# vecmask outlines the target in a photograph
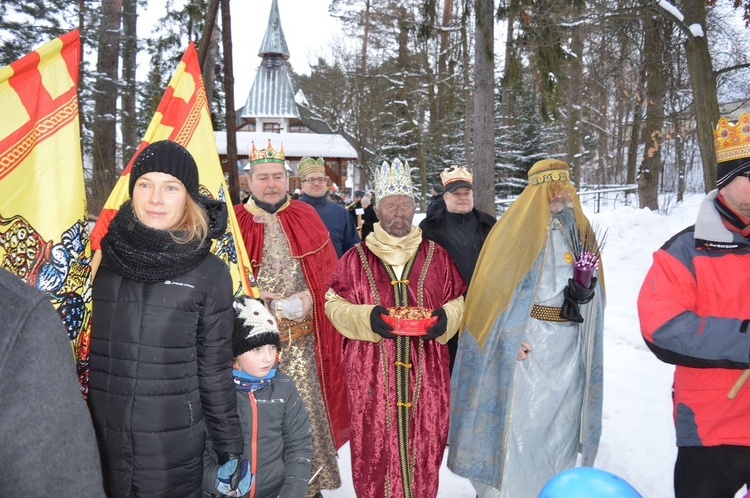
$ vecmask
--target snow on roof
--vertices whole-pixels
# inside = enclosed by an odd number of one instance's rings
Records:
[[[357,160],[357,151],[339,134],[287,133],[237,132],[237,151],[239,156],[247,156],[251,149],[253,141],[258,149],[266,148],[270,138],[273,148],[277,149],[283,145],[285,155],[289,157],[299,157],[306,156],[323,157],[327,159],[338,158]],[[226,155],[226,131],[216,131],[214,133],[218,154]]]

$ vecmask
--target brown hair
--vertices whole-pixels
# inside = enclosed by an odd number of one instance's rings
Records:
[[[173,239],[176,243],[185,244],[197,238],[202,244],[207,237],[208,229],[208,218],[204,208],[200,205],[190,196],[186,196],[186,203],[183,215],[175,226],[170,231]]]

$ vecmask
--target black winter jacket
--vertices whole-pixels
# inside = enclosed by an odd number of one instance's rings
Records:
[[[268,385],[251,393],[237,391],[237,401],[245,444],[243,456],[252,462],[253,454],[252,445],[257,453],[255,498],[302,498],[306,496],[311,470],[313,437],[307,412],[302,399],[292,379],[281,372],[277,372]],[[204,496],[216,496],[214,485],[218,469],[215,453],[208,440],[204,457]],[[257,434],[253,430],[253,416],[257,415]]]
[[[474,208],[470,213],[464,214],[449,213],[444,204],[437,209],[429,213],[419,225],[424,238],[433,241],[447,250],[451,256],[467,284],[471,281],[474,269],[483,244],[496,221],[495,217]]]
[[[93,288],[93,325],[91,337],[89,399],[111,497],[200,497],[206,427],[220,454],[240,454],[243,447],[232,377],[232,358],[233,302],[231,277],[227,266],[216,256],[209,254],[194,270],[162,282],[146,283],[124,278],[104,266],[99,269]]]

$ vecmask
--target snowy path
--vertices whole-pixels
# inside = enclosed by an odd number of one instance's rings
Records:
[[[640,334],[636,304],[639,289],[652,260],[652,253],[674,234],[693,223],[703,195],[693,195],[667,216],[627,207],[597,214],[587,213],[592,222],[608,229],[608,240],[604,252],[607,304],[605,315],[604,374],[605,382],[603,416],[603,433],[595,466],[616,474],[627,480],[646,498],[672,498],[672,472],[676,452],[672,419],[671,390],[673,367],[657,360],[647,348]],[[440,475],[439,498],[475,498],[475,493],[468,481],[451,473],[443,464]],[[338,490],[324,492],[325,498],[351,498],[355,497],[351,481],[349,449],[347,444],[340,452],[340,464],[344,485]]]

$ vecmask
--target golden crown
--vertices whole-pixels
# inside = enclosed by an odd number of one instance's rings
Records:
[[[732,123],[728,118],[723,117],[719,120],[714,133],[716,155],[718,163],[750,157],[750,114],[742,113],[736,123]]]
[[[305,156],[300,159],[298,167],[299,173],[300,178],[304,180],[306,178],[311,174],[316,173],[320,173],[325,175],[325,160],[321,157],[315,159],[309,156]]]
[[[409,169],[408,162],[402,163],[400,159],[394,159],[391,165],[385,160],[380,168],[376,170],[374,175],[375,197],[378,202],[387,196],[396,195],[405,195],[413,198],[413,188]]]
[[[464,166],[452,165],[441,172],[440,176],[443,186],[446,187],[451,183],[458,181],[463,181],[472,184],[473,182],[473,174],[466,168]]]
[[[253,140],[251,151],[249,157],[249,165],[261,163],[269,163],[271,162],[285,164],[285,156],[283,150],[283,143],[278,151],[273,149],[270,138],[266,149],[257,149]]]

